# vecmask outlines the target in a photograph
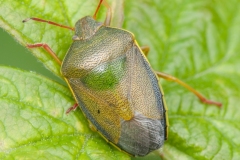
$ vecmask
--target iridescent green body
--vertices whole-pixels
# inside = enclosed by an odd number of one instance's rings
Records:
[[[127,31],[120,29],[108,27],[96,21],[91,17],[88,16],[81,19],[76,23],[74,41],[67,53],[62,64],[61,71],[72,91],[75,98],[81,109],[90,122],[98,131],[102,136],[118,148],[134,156],[143,156],[161,147],[167,137],[167,125],[168,127],[166,108],[164,97],[156,76],[134,38],[133,34]]]

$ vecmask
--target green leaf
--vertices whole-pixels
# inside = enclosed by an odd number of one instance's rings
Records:
[[[1,106],[0,119],[0,159],[127,159],[128,156],[121,152],[120,152],[110,145],[102,138],[96,132],[92,132],[88,127],[86,119],[79,109],[67,115],[65,113],[68,108],[75,103],[68,88],[62,86],[54,82],[36,74],[7,67],[0,66],[0,102]]]
[[[184,88],[176,84],[163,81],[162,85],[164,90],[167,104],[169,108],[169,117],[170,125],[169,138],[164,145],[162,155],[167,159],[207,159],[221,159],[225,160],[232,159],[240,159],[240,129],[239,125],[240,119],[240,112],[238,103],[240,95],[240,65],[239,61],[240,57],[240,11],[239,9],[240,5],[238,0],[221,0],[217,1],[201,0],[197,0],[193,1],[187,0],[180,1],[176,0],[172,1],[155,0],[151,1],[143,0],[141,2],[137,1],[127,1],[125,4],[125,15],[126,15],[124,27],[134,32],[140,44],[150,46],[151,51],[148,57],[151,63],[153,68],[173,75],[183,80],[211,99],[219,101],[223,103],[222,109],[212,106],[202,104],[193,95]]]
[[[240,39],[240,4],[238,0],[220,0],[216,1],[202,0],[181,0],[164,1],[160,0],[140,0],[136,1],[125,1],[124,8],[124,23],[123,28],[133,32],[140,45],[149,45],[151,49],[148,58],[153,68],[175,76],[183,80],[209,98],[223,103],[222,110],[216,107],[203,104],[191,93],[179,85],[161,80],[169,110],[169,136],[162,150],[162,154],[165,159],[225,159],[240,159],[240,129],[239,125],[240,119],[238,105],[240,94],[240,65],[239,61]],[[97,133],[92,133],[88,128],[86,121],[79,110],[67,116],[64,113],[74,102],[69,90],[56,83],[34,74],[2,67],[0,74],[1,85],[0,92],[1,108],[0,139],[0,157],[11,158],[28,155],[33,158],[47,156],[61,159],[69,159],[84,158],[79,156],[82,147],[80,143],[89,144],[82,156],[98,155],[102,158],[125,158],[108,145],[104,141]],[[29,17],[37,17],[46,19],[66,25],[71,26],[80,18],[86,15],[92,15],[98,3],[94,0],[53,1],[18,1],[10,2],[6,0],[0,0],[0,26],[9,32],[18,42],[24,46],[28,43],[44,42],[48,44],[62,60],[71,42],[72,32],[65,29],[38,22],[30,21],[24,24],[20,21]],[[59,67],[43,49],[31,49],[32,53],[50,70],[60,76]],[[103,8],[99,16],[100,20],[104,19],[106,9]],[[122,7],[115,5],[114,11]],[[97,147],[92,151],[91,146]],[[120,19],[122,16],[114,16]],[[109,151],[115,153],[110,155]],[[68,135],[72,135],[69,139]]]

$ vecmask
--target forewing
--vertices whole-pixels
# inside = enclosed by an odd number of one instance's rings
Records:
[[[123,149],[134,155],[140,156],[144,156],[150,152],[159,148],[163,145],[165,138],[165,127],[166,123],[164,114],[165,112],[163,100],[163,96],[160,89],[157,78],[143,54],[140,51],[139,47],[135,44],[134,44],[131,51],[127,55],[127,59],[129,59],[128,84],[130,84],[130,87],[128,91],[130,105],[132,110],[134,110],[134,115],[132,119],[128,121],[122,121],[121,126],[121,133],[119,141],[118,146]]]
[[[129,102],[126,96],[127,90],[124,91],[122,86],[127,84],[122,80],[125,80],[127,76],[126,68],[127,66],[127,60],[125,55],[124,55],[105,63],[100,64],[90,71],[84,77],[78,78],[73,78],[67,79],[73,91],[77,101],[80,107],[86,116],[97,129],[109,140],[115,143],[117,143],[120,136],[121,128],[121,124],[120,123],[122,119],[131,118],[132,114]],[[123,87],[127,88],[127,86]]]
[[[133,45],[132,52],[130,52],[127,59],[130,59],[131,61],[129,64],[129,71],[128,82],[131,83],[129,94],[130,94],[133,110],[142,114],[146,117],[148,118],[161,120],[164,119],[164,106],[162,98],[163,96],[161,92],[157,77],[151,68],[150,65],[147,60],[144,56],[140,51],[139,47],[137,45]]]

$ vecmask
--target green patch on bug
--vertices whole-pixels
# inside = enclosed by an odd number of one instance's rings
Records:
[[[122,78],[126,69],[126,57],[124,56],[109,62],[106,62],[98,66],[90,71],[87,75],[82,78],[81,79],[82,83],[87,87],[96,90],[101,90],[114,89],[116,85],[118,85]]]

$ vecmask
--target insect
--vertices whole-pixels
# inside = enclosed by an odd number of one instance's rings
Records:
[[[93,128],[99,132],[109,143],[121,150],[133,156],[144,156],[153,151],[161,147],[168,136],[168,121],[167,108],[163,92],[158,80],[158,77],[174,81],[182,85],[194,93],[202,102],[221,106],[221,103],[208,100],[195,90],[180,80],[164,73],[153,71],[145,55],[148,51],[148,48],[141,48],[138,44],[131,32],[122,29],[110,27],[111,17],[111,11],[109,6],[105,22],[103,23],[96,21],[96,16],[103,0],[100,1],[93,17],[89,16],[84,17],[77,21],[74,28],[38,18],[30,18],[23,21],[33,20],[47,23],[75,31],[73,38],[73,42],[66,54],[65,58],[62,62],[47,44],[42,43],[28,44],[27,47],[32,48],[43,47],[61,66],[61,72],[73,94],[77,104],[67,110],[67,114],[79,106]]]

